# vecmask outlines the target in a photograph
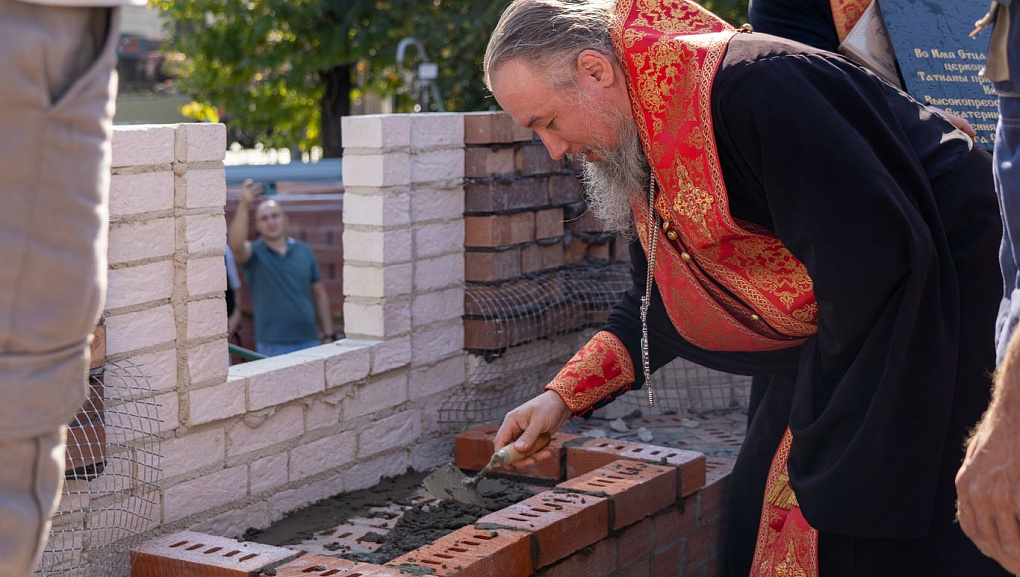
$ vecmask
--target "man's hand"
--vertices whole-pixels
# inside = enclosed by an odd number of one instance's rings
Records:
[[[516,438],[515,447],[518,451],[527,452],[541,433],[546,432],[554,433],[571,416],[571,412],[561,398],[553,390],[545,392],[509,412],[506,416],[495,438],[495,448],[500,448],[508,444]],[[534,463],[535,455],[520,461],[517,465],[526,465]],[[535,454],[542,455],[542,451]]]
[[[256,199],[264,194],[265,190],[263,184],[257,184],[251,179],[246,179],[242,185],[241,194],[239,202],[242,207],[249,208]]]
[[[958,496],[958,515],[961,527],[983,553],[998,561],[1006,570],[1020,575],[1020,415],[1018,403],[994,402],[981,422],[969,444],[965,460],[956,477]]]

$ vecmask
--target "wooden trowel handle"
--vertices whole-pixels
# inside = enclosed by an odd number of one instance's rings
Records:
[[[548,432],[540,434],[529,450],[525,452],[521,452],[516,449],[513,442],[512,442],[496,452],[500,457],[500,466],[509,465],[538,452],[548,446],[551,441],[552,434]]]

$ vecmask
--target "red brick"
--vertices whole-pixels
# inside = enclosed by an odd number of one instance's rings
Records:
[[[580,214],[572,219],[568,214],[567,216],[565,228],[578,232],[601,233],[604,231],[604,226],[591,210],[585,210]]]
[[[351,575],[352,571],[359,563],[354,561],[317,554],[307,554],[299,558],[276,568],[276,577],[318,577],[329,571],[331,576],[341,577]]]
[[[79,414],[74,426],[68,426],[67,433],[65,460],[65,471],[70,471],[104,461],[106,457],[106,432],[104,422],[87,414]]]
[[[617,565],[616,548],[612,540],[604,539],[593,546],[585,548],[538,573],[541,577],[607,577],[615,571]]]
[[[542,337],[542,327],[541,319],[534,316],[505,319],[464,319],[465,348],[475,350],[499,350],[535,340]]]
[[[564,166],[562,161],[553,160],[546,148],[542,143],[538,142],[533,144],[528,144],[521,146],[517,152],[515,161],[517,170],[524,176],[553,173],[562,170]]]
[[[613,261],[618,262],[630,262],[631,260],[629,249],[629,243],[623,239],[619,238],[614,238],[612,242],[611,256]]]
[[[611,530],[616,530],[632,524],[665,508],[671,506],[675,501],[676,489],[676,473],[672,467],[656,465],[632,461],[618,460],[608,465],[558,484],[559,488],[573,491],[605,494],[611,501]]]
[[[729,476],[727,475],[707,483],[705,487],[698,492],[699,510],[699,519],[706,520],[714,519],[721,516],[725,512],[726,492]]]
[[[458,434],[455,438],[456,465],[463,469],[477,471],[484,467],[489,461],[494,451],[493,440],[499,427],[495,425],[483,425]],[[497,470],[513,474],[537,478],[558,480],[562,478],[563,443],[580,438],[579,436],[562,433],[555,433],[549,445],[553,454],[532,465],[523,466],[515,465]]]
[[[543,279],[519,278],[496,285],[466,285],[465,290],[465,315],[486,318],[496,316],[521,316],[532,314],[538,309],[547,307],[552,302],[561,300],[564,292],[555,279]]]
[[[713,557],[706,562],[705,567],[705,577],[723,577],[724,573],[723,571],[722,552],[720,551],[719,555]]]
[[[681,497],[691,494],[704,486],[706,475],[705,455],[697,452],[615,440],[593,439],[579,446],[569,447],[567,453],[567,478],[572,478],[608,464],[618,459],[626,459],[677,467],[678,477],[678,491]]]
[[[606,261],[612,260],[610,249],[610,245],[608,241],[597,244],[590,244],[588,250],[587,256],[594,259]]]
[[[145,542],[132,550],[132,577],[159,577],[170,575],[177,577],[246,577],[283,564],[296,558],[301,552],[283,548],[186,531],[182,531]]]
[[[522,255],[521,270],[522,274],[529,274],[561,267],[564,265],[564,254],[562,242],[558,240],[550,244],[540,243],[533,243],[522,248]]]
[[[651,577],[651,563],[649,559],[643,559],[633,565],[621,570],[617,575],[620,577]]]
[[[683,577],[705,577],[705,564],[701,563],[693,566],[686,563],[685,562],[684,567]]]
[[[681,562],[682,544],[678,543],[655,553],[653,560],[653,571],[652,575],[655,577],[678,577],[682,574],[683,568]]]
[[[520,276],[520,248],[512,248],[507,250],[484,252],[466,251],[465,256],[465,279],[470,282],[488,282],[506,280]]]
[[[432,569],[430,574],[442,577],[455,575],[459,577],[528,577],[534,570],[533,536],[527,533],[505,529],[489,530],[479,530],[472,527],[465,527],[448,534],[428,545],[408,553],[389,562],[387,566],[397,568],[404,567],[414,574],[420,575],[422,569]]]
[[[560,208],[555,208],[537,211],[535,214],[536,230],[535,235],[536,239],[540,239],[562,237],[564,232],[563,210]]]
[[[557,304],[557,305],[548,309],[542,316],[546,327],[543,332],[547,337],[567,332],[572,332],[587,324],[588,314],[587,304],[574,300]]]
[[[547,177],[519,177],[514,180],[510,189],[509,196],[507,203],[510,210],[531,210],[548,206],[547,193]]]
[[[697,513],[692,505],[695,499],[691,498],[688,506],[682,508],[677,506],[672,507],[654,516],[652,520],[654,528],[654,548],[662,548],[682,541],[684,535],[689,533],[697,524]]]
[[[464,143],[469,144],[481,144],[510,143],[514,141],[515,134],[513,120],[504,112],[473,112],[464,114]]]
[[[567,265],[575,264],[582,261],[587,256],[588,248],[588,244],[576,235],[571,235],[568,242],[565,235],[564,248],[564,263]]]
[[[535,228],[534,213],[527,212],[510,215],[472,216],[465,217],[465,246],[492,248],[530,242],[534,240]]]
[[[648,559],[653,547],[653,523],[651,518],[645,518],[637,523],[623,529],[617,533],[619,563],[621,567],[625,567],[642,558]]]
[[[536,567],[543,567],[562,559],[574,552],[605,538],[608,534],[608,500],[599,497],[547,491],[479,519],[476,526],[480,528],[497,526],[513,528],[534,534],[538,542],[538,560]]]
[[[684,551],[685,563],[693,565],[699,563],[709,558],[713,551],[721,551],[721,532],[713,530],[712,524],[705,524],[695,529],[684,538]]]
[[[507,210],[513,189],[513,183],[509,181],[498,181],[494,182],[466,183],[464,187],[465,195],[465,213],[482,213],[499,212]]]
[[[575,203],[583,199],[583,193],[580,181],[574,174],[560,174],[551,176],[548,183],[548,197],[551,204],[556,205]]]
[[[499,174],[512,173],[515,169],[515,152],[513,148],[507,147],[500,148],[492,146],[490,147],[471,147],[465,149],[465,177],[472,178],[485,178]]]

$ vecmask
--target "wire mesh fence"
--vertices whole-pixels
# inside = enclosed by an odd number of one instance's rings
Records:
[[[470,353],[468,375],[462,394],[451,396],[440,408],[440,421],[478,423],[500,420],[504,413],[541,392],[543,386],[556,375],[565,362],[603,326],[613,305],[631,284],[629,264],[589,261],[581,265],[517,279],[497,285],[468,285],[465,292],[465,346]],[[649,412],[645,395],[639,393],[625,394],[603,410],[610,413],[641,411],[645,414],[667,414],[747,407],[750,378],[715,371],[678,358],[652,375],[656,386],[657,405]]]
[[[88,382],[89,397],[68,428],[64,489],[58,509],[54,514],[48,542],[34,576],[108,577],[128,576],[130,572],[129,551],[137,543],[140,535],[155,526],[158,517],[160,468],[159,407],[153,400],[151,387],[139,366],[129,362],[118,362],[90,371]]]

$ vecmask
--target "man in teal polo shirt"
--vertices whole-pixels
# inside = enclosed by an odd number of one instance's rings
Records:
[[[241,264],[247,281],[254,311],[257,351],[271,357],[334,341],[334,330],[328,295],[321,281],[321,274],[313,252],[308,244],[287,236],[287,217],[281,206],[274,200],[262,200],[255,212],[255,227],[260,236],[255,242],[248,241],[250,206],[263,192],[263,187],[248,180],[243,185],[240,201],[229,231],[229,244],[237,262]]]

